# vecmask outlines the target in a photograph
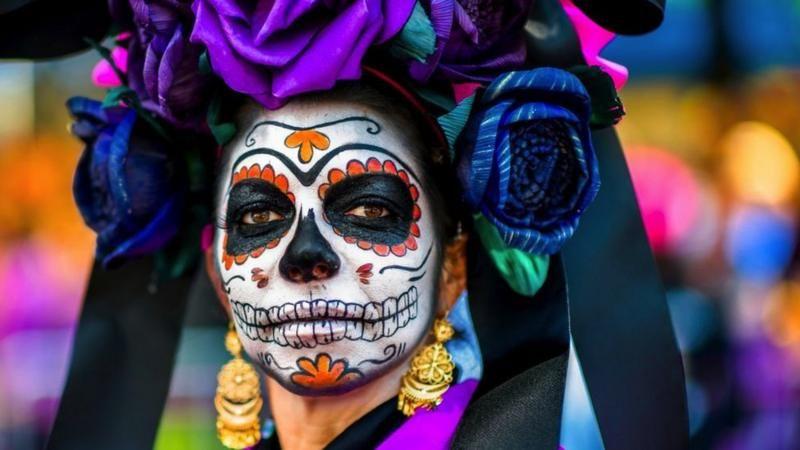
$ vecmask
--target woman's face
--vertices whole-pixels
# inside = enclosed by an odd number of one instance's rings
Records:
[[[437,249],[429,200],[420,182],[421,169],[409,146],[415,145],[401,125],[370,109],[345,102],[294,102],[276,111],[260,110],[239,123],[239,134],[226,150],[227,164],[222,173],[217,208],[223,227],[216,234],[214,248],[216,263],[239,337],[248,355],[289,391],[305,395],[324,395],[344,392],[373,380],[403,362],[426,335],[436,308]]]

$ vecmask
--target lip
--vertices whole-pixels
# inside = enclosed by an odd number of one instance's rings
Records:
[[[231,300],[232,312],[238,327],[250,339],[265,342],[274,342],[281,346],[304,347],[311,348],[344,339],[373,341],[384,337],[391,336],[406,325],[418,315],[418,293],[416,287],[412,286],[405,292],[396,297],[390,297],[380,302],[357,303],[338,300],[317,299],[309,301],[290,302],[268,308],[257,308],[247,303]]]

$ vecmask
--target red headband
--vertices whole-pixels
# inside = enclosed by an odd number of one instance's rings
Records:
[[[447,150],[449,146],[442,129],[438,122],[422,102],[419,97],[407,88],[401,83],[392,78],[387,74],[373,67],[365,65],[362,68],[366,74],[377,79],[397,93],[401,95],[414,110],[422,114],[431,131],[434,133],[436,142],[441,145]]]

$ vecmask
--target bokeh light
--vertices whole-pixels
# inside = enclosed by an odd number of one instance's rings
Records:
[[[723,155],[722,170],[734,194],[743,201],[769,205],[780,205],[788,202],[795,197],[800,183],[800,165],[797,155],[788,140],[775,128],[766,124],[757,122],[742,122],[731,128],[722,140],[721,147]]]
[[[800,345],[800,282],[793,280],[778,284],[774,289],[769,298],[769,305],[764,314],[765,330],[774,343],[784,346]]]
[[[795,243],[795,224],[792,218],[788,215],[779,211],[762,207],[739,207],[732,215],[728,224],[725,249],[729,264],[742,277],[749,280],[759,282],[770,282],[779,278],[787,268],[792,255]]]
[[[657,148],[636,146],[625,153],[647,234],[651,245],[656,252],[664,252],[670,250],[688,234],[697,221],[699,213],[700,197],[699,186],[690,168],[676,156]]]

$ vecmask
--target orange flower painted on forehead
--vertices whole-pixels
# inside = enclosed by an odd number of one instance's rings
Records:
[[[332,360],[330,356],[326,353],[321,353],[316,356],[315,361],[303,356],[297,360],[298,371],[291,374],[291,381],[300,386],[311,389],[316,389],[333,388],[346,384],[363,376],[360,371],[350,368],[346,359]]]
[[[293,193],[289,191],[289,187],[288,178],[282,174],[277,174],[271,165],[266,165],[262,168],[257,162],[248,167],[244,166],[233,174],[230,185],[231,187],[242,181],[249,179],[261,179],[275,186],[289,198],[294,204],[295,198]],[[241,265],[245,263],[249,257],[258,258],[265,250],[275,248],[280,242],[282,236],[271,241],[265,245],[257,248],[247,253],[232,255],[227,252],[228,233],[224,233],[223,237],[222,254],[221,259],[226,270],[230,270],[234,263],[237,265]]]
[[[289,148],[298,148],[298,159],[303,163],[309,163],[313,157],[314,149],[322,151],[327,150],[330,145],[330,139],[324,134],[315,130],[297,130],[288,135],[284,141],[284,145]]]
[[[328,183],[323,183],[318,189],[319,198],[324,200],[329,187],[349,177],[358,176],[367,173],[383,173],[397,176],[406,184],[413,202],[412,219],[409,229],[409,235],[405,241],[394,245],[379,244],[344,235],[340,230],[334,227],[333,229],[336,234],[343,237],[346,242],[353,244],[364,250],[371,250],[380,256],[386,256],[390,254],[397,256],[404,256],[409,250],[413,251],[418,248],[417,240],[420,236],[420,228],[418,223],[421,217],[422,213],[418,203],[419,193],[417,186],[412,183],[406,171],[398,168],[394,162],[389,159],[382,163],[376,158],[372,157],[367,160],[366,165],[356,160],[352,160],[347,163],[346,172],[337,168],[331,169],[328,173]]]

